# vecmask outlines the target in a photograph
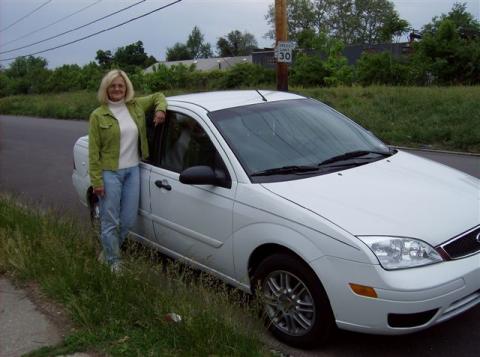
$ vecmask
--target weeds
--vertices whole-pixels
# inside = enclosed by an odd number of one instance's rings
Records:
[[[48,296],[63,304],[77,327],[65,340],[62,345],[36,351],[32,356],[46,356],[93,350],[110,355],[172,356],[181,355],[204,356],[210,355],[247,356],[258,356],[267,354],[259,338],[261,329],[255,309],[245,302],[246,297],[236,290],[228,287],[209,275],[193,271],[189,268],[170,261],[159,260],[152,251],[134,246],[125,253],[125,268],[121,275],[112,274],[107,267],[97,262],[96,258],[99,247],[95,234],[79,228],[73,221],[42,213],[15,204],[10,198],[0,197],[0,273],[6,273],[21,281],[37,281]],[[183,317],[179,324],[165,321],[165,315],[173,311]]]
[[[301,89],[295,90],[301,94],[316,98],[332,106],[375,134],[379,138],[390,145],[429,148],[480,153],[480,95],[477,87],[400,87],[372,86],[370,87],[346,87]]]

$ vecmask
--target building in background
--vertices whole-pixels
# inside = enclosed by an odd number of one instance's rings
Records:
[[[366,44],[346,46],[342,52],[347,59],[349,65],[355,65],[363,53],[374,53],[389,52],[393,57],[398,58],[411,52],[412,47],[410,42],[405,43],[391,43],[371,45]],[[257,49],[252,52],[252,63],[268,68],[274,69],[275,67],[276,61],[274,57],[274,48],[265,48],[263,49]],[[310,56],[315,56],[315,51],[300,49],[294,52],[302,51],[307,52]]]
[[[163,61],[153,65],[144,70],[145,73],[150,73],[154,72],[159,65],[164,65],[169,68],[172,66],[181,64],[190,67],[191,65],[195,65],[195,68],[200,71],[225,70],[237,64],[244,63],[252,63],[252,56],[239,56],[237,57],[206,58],[192,60],[170,61]]]
[[[163,61],[155,64],[144,70],[145,74],[154,72],[158,65],[164,65],[168,67],[181,64],[187,66],[195,65],[195,68],[200,71],[225,70],[237,64],[244,63],[252,63],[267,68],[274,69],[276,64],[273,48],[254,49],[251,55],[246,56],[211,58],[206,58],[190,60],[172,61]],[[411,53],[413,41],[401,43],[391,43],[371,45],[366,44],[346,46],[342,52],[348,61],[349,65],[355,65],[363,53],[376,53],[387,52],[391,53],[393,57],[399,58],[403,55]],[[313,56],[316,52],[307,50],[303,50]]]

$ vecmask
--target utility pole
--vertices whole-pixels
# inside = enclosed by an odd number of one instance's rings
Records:
[[[287,0],[275,0],[275,13],[276,35],[276,49],[280,40],[283,42],[288,40],[288,34],[287,11]],[[282,91],[288,92],[288,64],[279,62],[277,58],[277,65],[276,69],[277,77],[277,90]]]

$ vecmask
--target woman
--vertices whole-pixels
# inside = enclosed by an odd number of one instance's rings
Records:
[[[133,87],[126,73],[120,70],[112,70],[103,77],[98,92],[98,99],[101,104],[90,116],[89,135],[89,171],[94,193],[98,196],[100,205],[101,240],[103,248],[103,256],[113,271],[118,271],[120,267],[120,248],[128,232],[132,227],[135,221],[139,205],[140,184],[139,175],[139,161],[148,157],[148,146],[146,129],[145,112],[155,109],[154,124],[158,125],[164,122],[167,103],[163,94],[157,93],[145,97],[135,98]]]

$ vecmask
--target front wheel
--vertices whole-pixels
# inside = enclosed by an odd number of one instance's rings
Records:
[[[301,348],[313,348],[326,342],[335,326],[334,319],[329,300],[319,280],[309,266],[298,258],[292,255],[282,253],[273,255],[262,261],[255,272],[253,283],[261,288],[256,294],[261,300],[263,305],[266,323],[269,329],[276,338],[289,345]]]

